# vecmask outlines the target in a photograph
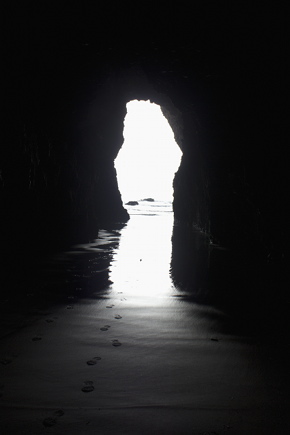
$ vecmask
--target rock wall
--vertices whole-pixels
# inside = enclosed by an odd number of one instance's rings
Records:
[[[285,208],[286,188],[285,151],[283,147],[283,40],[283,13],[277,6],[247,9],[239,6],[224,6],[209,3],[192,10],[191,5],[181,7],[174,3],[158,8],[151,1],[126,7],[116,3],[101,7],[95,11],[53,8],[39,9],[20,7],[16,10],[7,8],[6,25],[6,105],[0,169],[1,193],[1,238],[6,249],[14,252],[16,243],[21,252],[55,249],[60,245],[95,236],[99,226],[108,221],[125,221],[129,218],[122,205],[117,186],[113,162],[122,144],[123,123],[126,112],[126,102],[135,99],[148,99],[160,105],[173,129],[177,141],[183,152],[182,164],[174,182],[174,210],[176,220],[190,227],[197,227],[210,234],[214,241],[233,248],[253,251],[266,261],[282,262],[285,254]]]

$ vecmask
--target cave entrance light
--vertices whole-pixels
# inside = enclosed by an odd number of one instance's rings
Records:
[[[179,147],[175,141],[173,132],[167,120],[162,113],[160,106],[148,101],[141,101],[135,100],[127,103],[127,114],[124,121],[124,143],[115,160],[115,166],[117,173],[118,185],[122,197],[123,203],[130,201],[137,201],[146,198],[154,198],[154,200],[172,202],[173,198],[173,181],[174,175],[180,164],[182,153]]]

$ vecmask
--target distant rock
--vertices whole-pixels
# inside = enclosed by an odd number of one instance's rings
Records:
[[[156,201],[152,198],[147,198],[143,199],[143,201],[153,202]]]
[[[130,201],[125,204],[127,205],[131,205],[132,206],[139,205],[138,201]]]

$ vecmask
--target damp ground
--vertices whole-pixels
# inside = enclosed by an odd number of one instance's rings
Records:
[[[151,204],[151,209],[133,209],[129,223],[117,229],[104,229],[97,240],[73,248],[39,264],[38,275],[43,287],[38,293],[34,286],[30,295],[23,297],[24,303],[22,311],[17,303],[8,297],[1,324],[0,381],[0,398],[2,410],[0,424],[3,433],[20,434],[81,434],[230,434],[262,434],[287,433],[287,355],[288,343],[269,340],[236,326],[234,321],[225,310],[210,302],[210,297],[201,298],[201,293],[206,293],[206,265],[199,264],[199,272],[195,289],[177,287],[170,274],[173,215],[167,207],[155,210]],[[201,257],[203,243],[199,240],[196,245]]]

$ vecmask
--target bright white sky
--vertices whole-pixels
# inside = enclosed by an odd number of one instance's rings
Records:
[[[139,200],[144,198],[151,197],[157,200],[172,201],[173,190],[172,185],[174,175],[180,164],[182,153],[179,147],[174,140],[174,135],[168,122],[163,115],[159,106],[149,101],[139,101],[135,100],[127,103],[127,113],[124,123],[124,143],[115,160],[115,167],[117,171],[117,176],[119,188],[124,203],[130,200]]]

